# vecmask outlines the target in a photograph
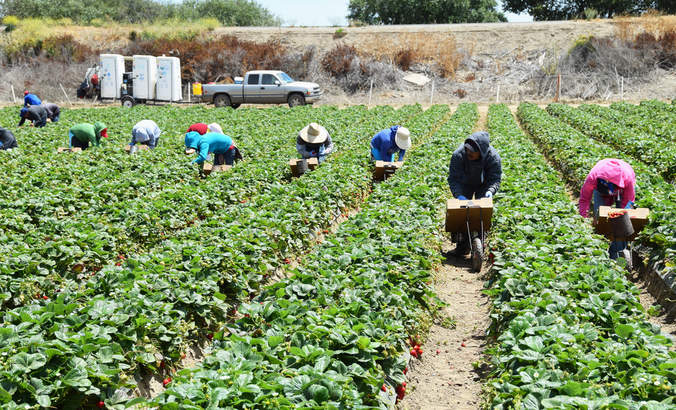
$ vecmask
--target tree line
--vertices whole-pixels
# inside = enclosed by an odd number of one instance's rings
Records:
[[[156,0],[61,0],[57,2],[53,0],[0,0],[0,15],[7,16],[11,15],[21,18],[46,18],[57,19],[68,18],[78,24],[89,24],[94,20],[124,23],[142,23],[167,19],[190,20],[195,20],[203,18],[216,18],[222,25],[231,26],[276,26],[282,22],[268,10],[252,0],[185,0],[181,2],[172,2]]]

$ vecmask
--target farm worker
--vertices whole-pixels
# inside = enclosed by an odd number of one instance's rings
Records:
[[[452,156],[449,167],[448,183],[453,196],[460,200],[466,200],[474,198],[490,198],[498,192],[501,181],[502,172],[500,155],[490,144],[489,134],[484,131],[472,133],[455,151]],[[469,251],[469,239],[465,233],[459,235],[458,244],[455,252],[455,256],[466,255]]]
[[[90,142],[96,146],[100,146],[100,137],[108,138],[107,129],[106,125],[101,122],[96,122],[93,124],[83,123],[73,126],[69,131],[70,147],[78,147],[86,150],[89,146]]]
[[[589,217],[590,202],[593,198],[594,221],[597,219],[599,207],[604,205],[609,206],[615,205],[621,208],[631,208],[635,199],[635,191],[636,177],[633,168],[627,163],[619,159],[603,159],[596,163],[587,176],[580,192],[579,205],[579,212],[582,217]],[[626,260],[630,260],[630,254],[628,250],[626,241],[614,241],[610,243],[609,254],[610,259],[617,259],[621,253]]]
[[[150,149],[154,149],[157,146],[161,132],[157,124],[151,120],[143,120],[135,124],[132,130],[132,138],[129,145],[133,147],[137,144],[147,145]]]
[[[380,160],[388,162],[394,162],[395,153],[399,152],[398,161],[402,161],[406,150],[410,148],[411,145],[410,132],[407,128],[397,125],[395,125],[388,129],[382,130],[373,137],[370,144],[371,146],[371,160]]]
[[[33,106],[38,106],[42,104],[41,100],[34,94],[29,93],[28,91],[24,91],[24,107]]]
[[[296,141],[296,149],[303,159],[314,158],[318,158],[318,162],[322,163],[325,159],[333,150],[334,146],[328,131],[322,126],[316,123],[310,123],[299,132]]]
[[[194,131],[202,135],[206,134],[209,130],[207,124],[203,123],[195,123],[190,126],[186,132],[188,133]]]
[[[31,121],[31,125],[37,127],[45,127],[48,116],[47,110],[43,106],[39,105],[32,106],[21,108],[20,115],[21,119],[18,126],[22,126],[25,122],[27,120]]]
[[[9,150],[18,147],[17,141],[12,132],[4,128],[0,127],[0,150]]]
[[[53,123],[55,123],[59,121],[60,113],[60,109],[57,104],[51,103],[46,103],[42,105],[46,110],[48,119]]]
[[[186,154],[189,155],[198,152],[198,157],[192,162],[198,164],[202,164],[206,161],[209,154],[214,153],[214,165],[233,165],[235,157],[235,146],[231,137],[221,133],[210,132],[202,135],[195,131],[186,133],[185,138]]]

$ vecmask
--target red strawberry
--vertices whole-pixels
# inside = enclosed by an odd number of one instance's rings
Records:
[[[415,350],[418,351],[420,350],[420,347],[417,343],[414,347]]]
[[[214,339],[213,338],[213,334],[212,333],[208,333],[210,334],[207,334],[207,338],[210,340]]]
[[[409,367],[405,367],[403,371],[403,374],[407,374],[408,368]]]
[[[42,297],[43,300],[47,300],[50,298],[48,296],[44,295]]]
[[[401,386],[404,388],[408,385],[407,384],[406,382],[402,382]]]
[[[165,362],[163,360],[161,361],[160,362],[159,367],[162,368],[166,367],[165,366]]]
[[[418,352],[414,349],[413,348],[410,352],[411,356],[416,357],[418,356]]]
[[[291,262],[289,258],[284,258],[284,263],[286,264],[290,264]]]
[[[172,379],[169,377],[168,377],[163,380],[163,386],[165,387],[169,384],[171,383]]]
[[[105,403],[103,401],[99,401],[97,405],[99,409],[100,408],[104,408],[105,407]]]
[[[421,349],[417,350],[417,352],[418,356],[422,356],[423,352],[423,351],[424,350]]]
[[[385,384],[383,384],[381,388],[381,391],[386,392],[387,390],[387,388]]]
[[[461,347],[466,347],[466,343],[464,342],[462,342],[461,345]]]
[[[121,266],[122,263],[120,262],[116,262],[115,265],[117,266]]]

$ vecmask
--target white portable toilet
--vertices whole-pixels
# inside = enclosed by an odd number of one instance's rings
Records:
[[[157,68],[156,57],[144,55],[133,55],[133,97],[137,99],[155,99],[155,89],[157,77]]]
[[[114,54],[101,54],[100,57],[101,77],[100,81],[101,85],[101,98],[120,98],[120,89],[123,79],[123,74],[125,70],[124,58],[122,55]]]
[[[157,57],[157,94],[156,99],[163,101],[180,101],[182,98],[180,62],[179,58],[162,56],[163,57]]]

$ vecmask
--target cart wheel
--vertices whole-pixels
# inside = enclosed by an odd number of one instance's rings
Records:
[[[472,269],[474,272],[478,272],[481,270],[483,255],[483,246],[480,238],[474,238],[472,241],[472,256],[471,254]]]

